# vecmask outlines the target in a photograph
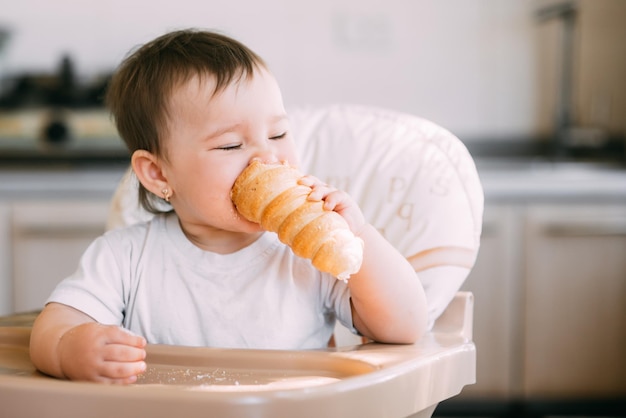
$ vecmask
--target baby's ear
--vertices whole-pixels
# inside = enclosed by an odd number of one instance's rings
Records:
[[[132,167],[138,179],[146,189],[157,196],[162,197],[163,191],[164,190],[169,188],[167,180],[163,173],[160,160],[153,154],[145,150],[137,150],[132,154],[131,161]]]

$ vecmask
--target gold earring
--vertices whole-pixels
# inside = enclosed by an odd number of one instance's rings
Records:
[[[166,188],[165,187],[162,191],[163,199],[167,202],[169,203],[170,201],[170,191]]]

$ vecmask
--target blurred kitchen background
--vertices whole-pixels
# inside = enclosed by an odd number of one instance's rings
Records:
[[[92,239],[103,231],[110,198],[129,160],[100,100],[109,76],[129,50],[169,30],[189,27],[214,28],[241,40],[265,58],[281,84],[287,106],[353,103],[386,107],[428,118],[457,134],[474,155],[485,190],[486,202],[483,241],[477,265],[464,287],[476,295],[475,338],[478,350],[478,383],[441,407],[436,414],[487,416],[626,416],[626,59],[626,0],[327,0],[305,1],[271,0],[179,0],[175,2],[139,0],[0,0],[0,316],[39,309],[55,283],[73,271],[77,258]]]

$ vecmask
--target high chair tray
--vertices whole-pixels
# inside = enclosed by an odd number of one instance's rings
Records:
[[[12,417],[83,417],[88,416],[145,417],[317,417],[429,417],[437,403],[459,393],[464,385],[473,383],[475,378],[475,347],[464,331],[462,321],[455,324],[447,319],[447,326],[438,326],[415,345],[388,345],[375,343],[324,350],[300,351],[227,349],[155,345],[147,346],[147,370],[134,385],[122,386],[66,381],[48,377],[36,371],[29,358],[30,327],[0,327],[0,401],[4,415]]]

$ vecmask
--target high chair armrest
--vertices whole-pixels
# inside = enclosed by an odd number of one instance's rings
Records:
[[[466,341],[471,341],[473,337],[473,312],[474,300],[473,293],[469,292],[457,292],[453,299],[441,315],[435,322],[432,331],[434,333],[452,334],[461,336]]]

